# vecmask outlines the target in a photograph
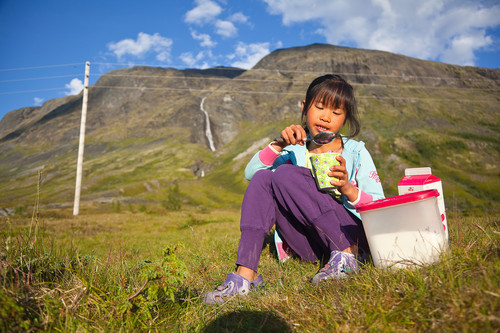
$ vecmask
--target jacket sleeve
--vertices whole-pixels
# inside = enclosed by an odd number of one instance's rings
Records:
[[[262,169],[271,169],[275,163],[278,158],[280,157],[280,153],[275,150],[269,145],[255,154],[247,165],[245,169],[245,177],[247,180],[251,180],[254,174],[258,171]]]
[[[360,151],[358,160],[356,164],[355,173],[354,177],[351,178],[351,183],[359,188],[359,192],[357,200],[353,202],[346,202],[350,207],[354,208],[358,205],[368,202],[382,199],[385,197],[380,179],[377,172],[375,165],[371,156],[367,149],[363,147]]]

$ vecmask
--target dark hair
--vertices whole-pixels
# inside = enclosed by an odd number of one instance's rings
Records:
[[[306,115],[310,107],[315,103],[320,102],[329,108],[343,108],[346,113],[346,117],[345,122],[349,124],[349,128],[350,132],[348,137],[353,137],[359,134],[360,128],[360,121],[359,123],[356,101],[354,95],[353,87],[340,76],[335,74],[329,74],[317,78],[312,81],[307,90],[302,113],[302,122],[304,125]],[[304,127],[308,133],[307,126],[304,126]]]

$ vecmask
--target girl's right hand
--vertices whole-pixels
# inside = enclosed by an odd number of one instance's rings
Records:
[[[305,130],[304,129],[301,125],[291,125],[287,127],[281,132],[281,137],[286,144],[287,145],[296,145],[294,144],[304,145],[307,139],[307,135]]]

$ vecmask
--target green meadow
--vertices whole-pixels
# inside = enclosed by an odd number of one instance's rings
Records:
[[[356,274],[347,279],[312,285],[310,280],[321,264],[292,259],[280,264],[276,258],[270,235],[264,246],[259,273],[263,274],[267,286],[243,298],[236,298],[220,306],[209,306],[201,303],[200,294],[216,287],[234,267],[239,236],[239,208],[209,208],[186,204],[169,196],[163,204],[120,204],[116,202],[82,207],[81,215],[74,217],[70,209],[41,209],[36,205],[9,217],[0,219],[0,330],[8,332],[42,331],[59,332],[118,332],[140,331],[163,332],[333,332],[337,331],[396,332],[432,331],[439,332],[498,332],[500,328],[500,238],[498,217],[489,215],[478,217],[463,216],[458,212],[449,212],[450,248],[437,264],[398,271],[381,270],[368,263]],[[182,189],[172,187],[171,192],[182,196]]]
[[[174,88],[195,81],[197,89],[168,94],[151,88],[138,96],[122,90],[90,88],[88,129],[86,136],[80,215],[72,216],[80,108],[76,97],[65,98],[35,110],[29,119],[5,125],[0,140],[0,332],[134,332],[500,332],[500,191],[500,126],[497,70],[453,66],[371,51],[314,45],[287,51],[281,49],[234,81],[207,74],[141,67],[120,71],[124,76],[102,76],[101,85],[153,87],[157,76],[167,78]],[[348,73],[356,92],[362,129],[358,140],[364,141],[376,165],[387,198],[398,194],[397,185],[408,168],[428,166],[442,180],[450,234],[449,248],[436,264],[395,271],[377,269],[369,262],[348,279],[313,285],[309,282],[321,265],[293,259],[280,263],[275,256],[272,231],[265,242],[259,270],[266,282],[265,288],[217,307],[203,304],[199,295],[218,286],[234,268],[239,238],[239,210],[248,181],[242,176],[248,160],[290,124],[299,124],[302,96],[313,77],[326,71]],[[200,103],[205,97],[217,151],[208,149]],[[24,119],[22,109],[11,119]],[[273,93],[269,94],[243,94],[248,91]],[[155,72],[155,80],[144,79]]]

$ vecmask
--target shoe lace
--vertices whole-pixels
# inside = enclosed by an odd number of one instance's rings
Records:
[[[347,273],[351,272],[351,270],[350,266],[348,266],[344,264],[342,264],[340,271],[342,273]]]
[[[222,284],[223,285],[219,285],[216,289],[218,291],[222,291],[228,288],[228,285]]]
[[[319,272],[326,272],[330,266],[329,264],[325,264],[325,266],[319,270],[321,271]]]

